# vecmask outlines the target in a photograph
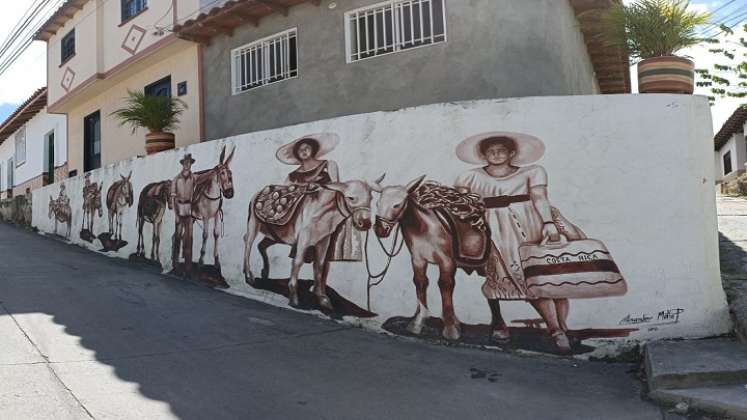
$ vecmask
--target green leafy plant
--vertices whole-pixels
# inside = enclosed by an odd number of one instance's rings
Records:
[[[700,43],[702,39],[696,34],[699,27],[708,23],[710,19],[710,14],[689,10],[689,0],[639,0],[631,5],[615,4],[604,17],[603,23],[606,29],[605,37],[609,44],[626,49],[634,60],[638,60],[663,56],[671,56],[683,49]]]
[[[143,91],[132,91],[128,90],[128,96],[125,100],[125,106],[109,114],[119,118],[121,126],[127,125],[131,126],[133,135],[138,128],[145,128],[151,132],[165,132],[170,131],[176,128],[180,122],[179,117],[187,107],[185,103],[179,99],[171,97],[146,95]]]
[[[700,87],[709,88],[711,95],[709,99],[713,105],[717,97],[724,98],[747,98],[747,41],[744,37],[736,38],[733,28],[722,24],[719,28],[719,37],[715,37],[705,40],[713,46],[707,51],[714,57],[715,62],[711,68],[701,68],[695,70],[699,80],[696,84]],[[742,29],[747,33],[747,23]]]

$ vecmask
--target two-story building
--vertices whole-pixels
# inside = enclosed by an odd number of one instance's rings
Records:
[[[175,133],[177,147],[199,142],[203,137],[200,119],[201,112],[199,44],[177,38],[172,32],[174,25],[200,13],[200,0],[66,0],[41,28],[34,38],[48,42],[47,63],[49,112],[64,114],[68,117],[68,145],[70,174],[75,175],[117,161],[144,154],[144,129],[133,134],[129,127],[124,127],[110,114],[122,106],[129,90],[144,91],[149,94],[178,96],[188,106]]]
[[[15,195],[24,194],[67,176],[67,133],[65,116],[47,113],[47,88],[40,88],[11,114],[0,126],[0,198],[9,198]]]
[[[398,109],[434,103],[508,97],[610,93],[627,93],[630,89],[627,52],[606,46],[601,39],[601,16],[616,0],[225,0],[201,0],[206,5],[218,6],[175,27],[178,37],[204,44],[202,61],[205,134],[210,139],[351,114]]]

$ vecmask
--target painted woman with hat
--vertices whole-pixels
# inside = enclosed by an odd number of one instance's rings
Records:
[[[279,148],[276,153],[277,160],[288,165],[298,165],[297,169],[289,173],[286,179],[286,184],[315,184],[321,186],[331,183],[340,182],[339,168],[335,161],[322,158],[336,148],[340,141],[339,136],[333,133],[320,133],[301,137]],[[352,219],[348,219],[333,236],[329,249],[330,253],[328,261],[362,261],[362,241],[359,233],[352,225]]]
[[[336,134],[328,133],[322,133],[302,137],[279,148],[276,154],[277,159],[281,162],[288,165],[298,165],[298,168],[289,174],[286,180],[286,184],[316,184],[323,185],[333,182],[339,182],[339,174],[338,165],[333,160],[324,160],[320,158],[331,152],[339,143],[340,139]]]
[[[491,230],[492,239],[500,255],[492,258],[487,270],[489,274],[482,291],[489,300],[494,317],[493,336],[499,340],[509,339],[509,331],[500,314],[499,300],[527,300],[543,318],[558,349],[565,352],[570,351],[566,321],[569,310],[568,299],[535,299],[528,295],[518,247],[526,243],[539,244],[545,237],[552,241],[559,241],[560,235],[548,197],[548,178],[544,167],[535,164],[544,154],[545,146],[538,138],[524,134],[505,132],[492,132],[470,137],[458,145],[456,152],[460,160],[472,164],[483,165],[459,176],[455,184],[458,189],[481,195],[486,206],[486,218]]]

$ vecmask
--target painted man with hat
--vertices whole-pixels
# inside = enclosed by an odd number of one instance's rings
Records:
[[[322,158],[335,149],[340,142],[339,135],[332,133],[321,133],[317,134],[306,135],[280,147],[276,153],[276,158],[281,162],[288,165],[298,165],[297,169],[289,173],[286,179],[286,184],[307,184],[322,186],[340,181],[339,167],[335,161]],[[329,261],[362,261],[362,242],[359,232],[352,226],[352,219],[348,218],[333,235],[330,247]]]
[[[172,257],[172,263],[175,270],[178,267],[180,251],[184,259],[184,274],[189,275],[192,271],[193,218],[192,215],[192,204],[196,180],[191,168],[195,161],[190,153],[187,153],[180,161],[182,168],[181,172],[173,179],[171,186],[171,194],[172,206],[175,212],[175,230],[173,238]]]
[[[562,351],[570,351],[570,344],[566,332],[568,328],[566,322],[569,310],[568,299],[535,299],[527,295],[527,288],[519,252],[520,245],[527,243],[539,243],[546,238],[551,241],[559,241],[560,235],[548,197],[548,177],[544,167],[535,164],[545,153],[545,145],[539,138],[524,134],[505,132],[490,132],[471,137],[459,144],[456,151],[460,160],[471,164],[482,165],[459,176],[455,184],[458,189],[475,193],[483,197],[486,208],[486,217],[491,230],[492,239],[499,254],[492,257],[487,268],[488,278],[482,290],[489,301],[494,313],[500,314],[499,300],[527,300],[543,318],[558,349]],[[509,339],[509,329],[498,314],[498,325],[494,325],[493,336],[499,340]]]

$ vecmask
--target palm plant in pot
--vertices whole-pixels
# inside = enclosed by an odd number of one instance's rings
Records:
[[[128,96],[125,100],[125,106],[115,111],[110,115],[117,117],[120,121],[120,125],[131,125],[133,135],[139,127],[149,130],[145,137],[146,141],[145,148],[148,155],[175,148],[175,135],[171,132],[178,127],[180,116],[187,107],[185,103],[179,99],[168,96],[156,96],[148,95],[141,91],[128,91]]]
[[[692,94],[694,89],[694,64],[690,59],[675,55],[683,49],[697,44],[703,40],[697,36],[698,29],[709,22],[710,14],[692,10],[688,0],[639,0],[629,5],[617,4],[612,7],[605,17],[606,38],[611,45],[627,49],[632,59],[637,62],[639,93],[677,93]]]

